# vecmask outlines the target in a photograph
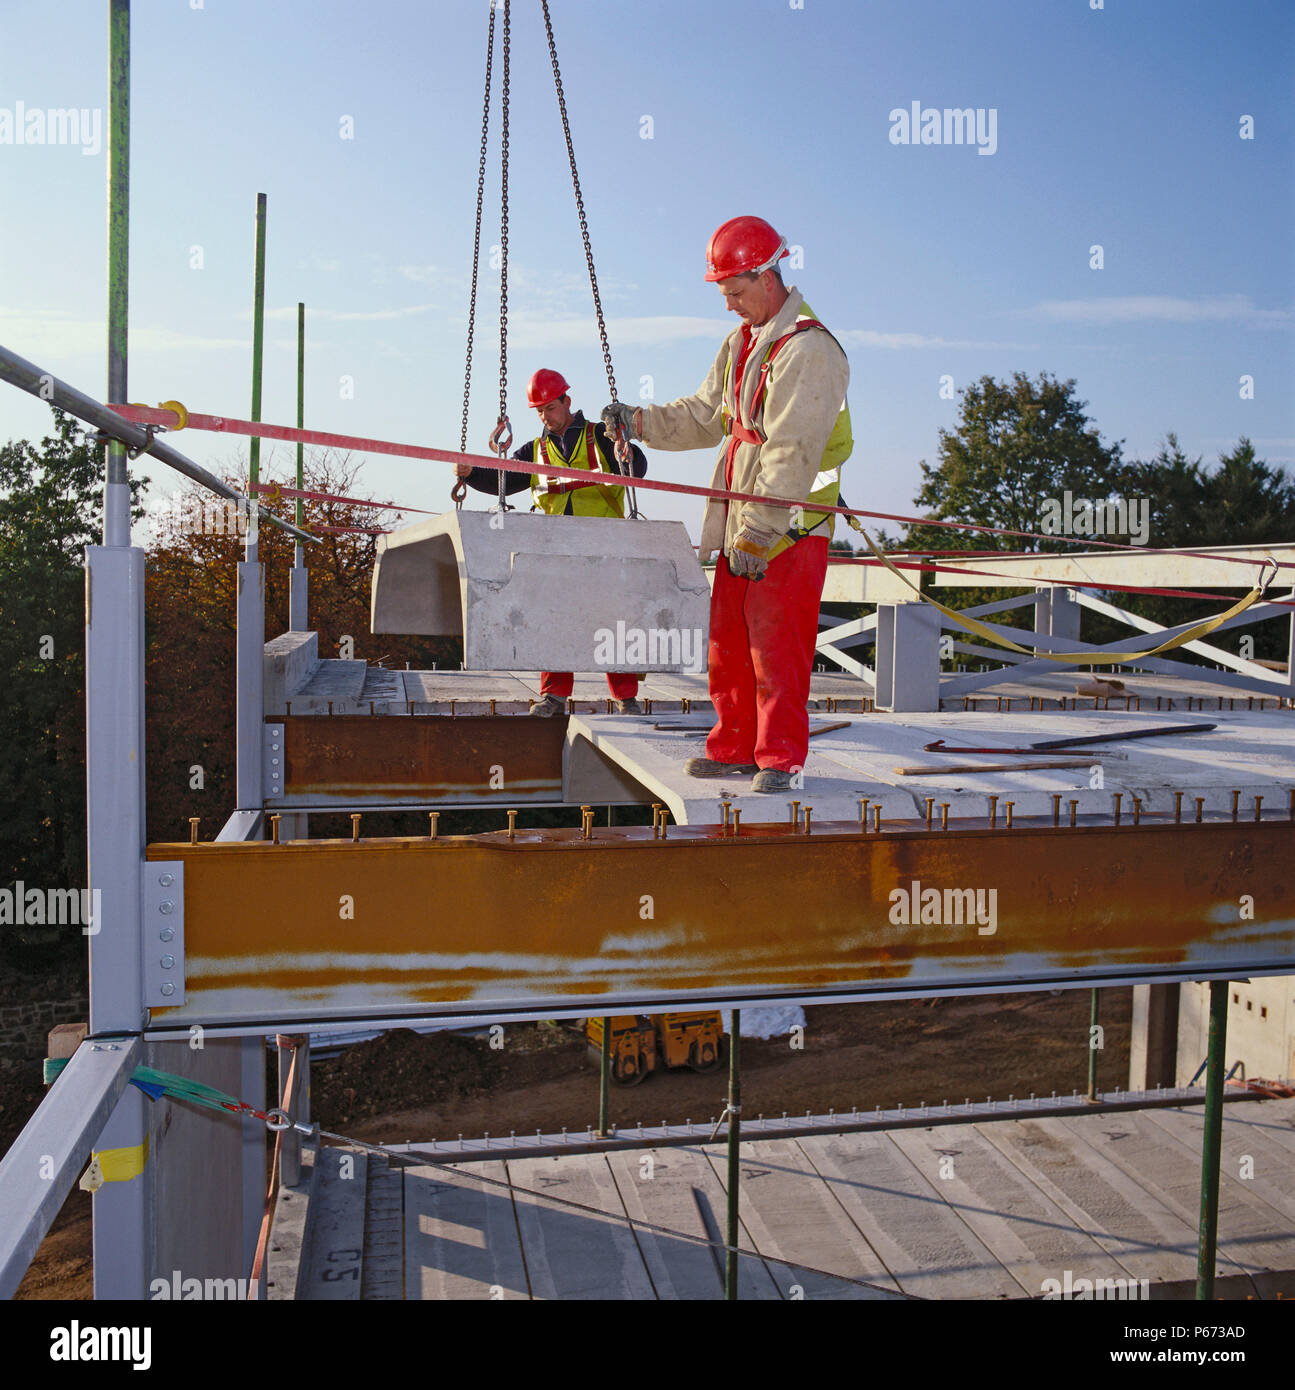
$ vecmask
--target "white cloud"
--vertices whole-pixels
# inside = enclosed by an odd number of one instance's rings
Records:
[[[835,334],[844,346],[886,349],[921,349],[938,348],[943,349],[1008,350],[1033,351],[1033,345],[1026,344],[960,340],[952,340],[910,332],[886,333],[874,330],[852,329]]]
[[[86,354],[103,355],[106,342],[105,320],[76,318],[66,311],[31,311],[0,308],[0,332],[7,347],[38,364],[42,358],[59,358]],[[170,329],[144,326],[130,328],[130,347],[132,351],[198,351],[231,349],[248,350],[249,340],[242,338],[221,338],[179,333]]]
[[[731,330],[732,325],[724,320],[684,316],[649,316],[645,317],[611,318],[606,321],[609,339],[614,346],[651,346],[693,339],[711,340],[717,345]],[[598,346],[597,324],[593,315],[559,318],[532,312],[509,312],[509,344],[525,349]]]
[[[1142,296],[1100,297],[1089,299],[1044,301],[1023,312],[1030,316],[1071,323],[1104,324],[1143,322],[1197,323],[1234,322],[1255,326],[1288,327],[1295,323],[1295,313],[1288,309],[1256,309],[1249,296],[1237,294],[1193,299],[1169,296]]]
[[[425,284],[433,283],[438,284],[461,278],[451,272],[447,272],[433,265],[418,266],[412,265],[404,265],[397,267],[399,274],[416,283]]]
[[[431,304],[418,304],[392,308],[361,311],[342,311],[307,307],[307,319],[341,322],[396,320],[435,311],[441,306]],[[298,308],[294,306],[267,309],[265,316],[267,320],[277,321],[290,320],[296,323]],[[251,319],[251,311],[242,311],[238,317],[247,320]]]

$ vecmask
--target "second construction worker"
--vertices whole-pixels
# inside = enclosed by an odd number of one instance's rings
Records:
[[[543,429],[541,435],[514,451],[511,458],[524,462],[623,475],[604,425],[587,422],[582,412],[572,411],[568,383],[558,371],[542,368],[533,374],[527,388],[528,404],[537,411]],[[534,507],[548,515],[591,517],[625,517],[624,486],[592,479],[588,482],[560,479],[541,474],[504,473],[505,494],[514,494],[530,487]],[[573,689],[574,673],[541,672],[541,699],[532,707],[532,715],[546,717],[562,713]],[[608,671],[606,680],[620,714],[642,713],[637,697],[639,676]],[[459,464],[454,467],[456,476],[478,491],[497,494],[500,474],[496,469]],[[633,447],[631,469],[633,477],[645,476],[647,464],[643,450]]]
[[[755,774],[751,790],[775,793],[791,787],[807,758],[809,688],[833,519],[814,505],[839,505],[839,470],[853,448],[846,394],[850,375],[845,353],[795,289],[784,285],[777,262],[788,254],[786,241],[764,219],[742,215],[717,228],[707,248],[707,281],[717,283],[728,306],[742,321],[725,342],[697,393],[662,406],[609,405],[601,417],[656,448],[681,451],[723,443],[711,488],[789,499],[797,508],[713,499],[706,504],[698,555],[704,565],[718,551],[710,611],[709,688],[717,719],[707,738],[706,757],[689,759],[684,770],[699,778]]]

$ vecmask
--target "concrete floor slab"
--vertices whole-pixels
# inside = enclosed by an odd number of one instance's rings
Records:
[[[626,1211],[610,1171],[601,1156],[571,1155],[512,1161],[507,1166],[513,1189],[518,1231],[524,1246],[533,1299],[648,1299],[654,1293],[635,1235],[624,1220]],[[553,1196],[607,1213],[612,1219],[602,1221],[588,1212],[544,1202],[543,1196]]]
[[[970,1299],[1040,1299],[1046,1279],[1147,1281],[1139,1296],[1191,1298],[1195,1280],[1201,1111],[1186,1107],[749,1141],[742,1149],[739,1291],[743,1300],[916,1297]],[[701,1240],[724,1240],[726,1148],[722,1143],[401,1168],[405,1299],[720,1299],[723,1287],[720,1259]],[[1295,1165],[1285,1161],[1287,1135],[1295,1134],[1295,1099],[1230,1106],[1225,1110],[1218,1288],[1221,1297],[1275,1297],[1295,1291]],[[346,1250],[355,1251],[356,1185],[336,1174],[311,1204],[306,1262],[333,1273],[299,1280],[297,1297],[357,1296],[346,1272]],[[391,1262],[388,1237],[397,1205],[391,1185],[370,1182],[362,1298],[399,1296],[382,1272]],[[1232,1161],[1252,1149],[1257,1156],[1254,1180],[1237,1178]],[[329,1172],[338,1167],[340,1151],[328,1150]]]
[[[1016,817],[1052,817],[1054,793],[1062,796],[1062,814],[1075,799],[1079,815],[1111,816],[1116,792],[1130,821],[1136,796],[1142,814],[1172,815],[1177,791],[1185,792],[1184,814],[1194,815],[1194,797],[1202,797],[1207,813],[1232,812],[1232,790],[1238,791],[1241,814],[1252,817],[1255,796],[1263,797],[1267,818],[1283,815],[1295,772],[1295,721],[1288,712],[1236,712],[1217,722],[1197,714],[1167,717],[1111,711],[1059,714],[1008,712],[845,715],[814,714],[802,788],[772,796],[752,793],[749,778],[695,779],[682,773],[686,758],[704,755],[704,729],[658,729],[656,716],[631,719],[591,715],[574,717],[568,734],[587,740],[668,805],[677,824],[710,824],[720,820],[719,803],[728,799],[746,822],[784,820],[792,797],[813,808],[814,822],[857,822],[861,797],[880,804],[884,821],[923,817],[926,796],[949,804],[951,818],[988,817],[990,796],[1013,801]],[[1018,749],[1045,740],[1138,732],[1168,723],[1203,727],[1200,733],[1120,740],[1055,752],[1052,756],[1077,758],[1078,767],[1031,771],[1029,756],[1008,757],[994,771],[913,776],[897,774],[897,767],[935,768],[998,761],[985,753],[924,752],[925,745],[942,739],[952,748]],[[581,800],[577,787],[568,789],[568,800]]]
[[[630,1220],[661,1226],[701,1240],[723,1240],[726,1225],[726,1193],[702,1147],[674,1147],[609,1154],[605,1156]],[[723,1251],[639,1227],[634,1228],[657,1299],[722,1300],[724,1296]],[[739,1288],[744,1299],[776,1300],[782,1297],[764,1262],[753,1256],[739,1258]],[[753,1251],[751,1236],[743,1229],[738,1248]]]
[[[895,1131],[890,1137],[927,1180],[936,1179],[951,1208],[959,1215],[1027,1293],[1039,1294],[1048,1278],[1060,1279],[1068,1268],[1076,1278],[1129,1278],[1129,1272],[1112,1259],[1086,1231],[1076,1227],[1068,1213],[992,1144],[981,1128],[960,1125],[953,1131],[941,1128]]]
[[[1131,1111],[1100,1127],[1085,1124],[1082,1137],[1137,1181],[1143,1189],[1177,1212],[1189,1226],[1199,1219],[1202,1126],[1203,1116],[1179,1111],[1163,1111],[1157,1124],[1150,1116]],[[1254,1191],[1249,1181],[1237,1179],[1235,1167],[1223,1166],[1220,1173],[1218,1220],[1219,1273],[1264,1273],[1295,1268],[1295,1229],[1280,1229],[1285,1216]],[[1083,1121],[1063,1120],[1072,1130]]]
[[[981,1134],[1007,1158],[1113,1260],[1133,1277],[1161,1284],[1195,1278],[1196,1228],[1084,1142],[1083,1137],[1066,1130],[1060,1120],[1034,1119],[981,1126]],[[1119,1117],[1091,1117],[1078,1123],[1112,1125]]]
[[[1032,1293],[1013,1277],[959,1214],[949,1206],[936,1184],[919,1171],[887,1133],[866,1133],[801,1139],[799,1145],[820,1175],[830,1183],[844,1210],[882,1261],[902,1292],[922,1298],[1019,1298]]]
[[[895,1280],[846,1212],[831,1185],[824,1182],[795,1139],[771,1139],[743,1143],[740,1167],[739,1215],[759,1252],[769,1258],[768,1271],[784,1298],[814,1300],[866,1299],[902,1296]],[[727,1154],[719,1148],[706,1151],[718,1181],[727,1186]],[[812,1267],[797,1266],[797,1259]]]
[[[498,1161],[458,1169],[432,1165],[404,1168],[405,1299],[526,1299],[531,1295],[511,1196],[507,1187],[507,1165]],[[476,1174],[505,1183],[504,1187],[490,1186],[477,1180]]]

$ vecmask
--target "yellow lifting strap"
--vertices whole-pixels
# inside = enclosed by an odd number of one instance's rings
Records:
[[[1142,660],[1200,639],[1241,613],[1261,598],[1278,570],[1277,562],[1270,557],[1263,564],[1273,564],[1273,575],[1264,580],[1262,570],[1260,582],[1240,601],[1220,614],[1205,620],[1167,641],[1147,650],[1123,652],[1048,652],[1026,647],[997,635],[977,619],[963,615],[921,592],[881,551],[868,533],[852,516],[848,522],[862,534],[873,555],[879,560],[923,601],[928,603],[956,625],[996,645],[1031,657],[1087,666],[1117,664]]]

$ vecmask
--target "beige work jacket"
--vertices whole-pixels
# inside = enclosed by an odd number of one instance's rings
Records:
[[[850,370],[844,353],[829,333],[813,330],[796,334],[780,351],[770,369],[759,427],[767,441],[762,445],[739,443],[734,459],[732,491],[804,501],[813,489],[825,449],[846,399]],[[742,324],[726,338],[704,382],[693,396],[642,409],[642,435],[645,445],[666,450],[689,450],[722,443],[710,487],[725,488],[724,407],[749,429],[753,427],[750,413],[764,355],[773,343],[792,329],[804,299],[793,285],[778,315],[758,330],[745,370],[740,403],[734,400],[736,367],[742,344]],[[744,523],[781,535],[789,528],[789,508],[737,502],[727,508],[722,500],[710,499],[706,504],[699,550],[700,562],[708,564],[718,549],[727,555]]]

